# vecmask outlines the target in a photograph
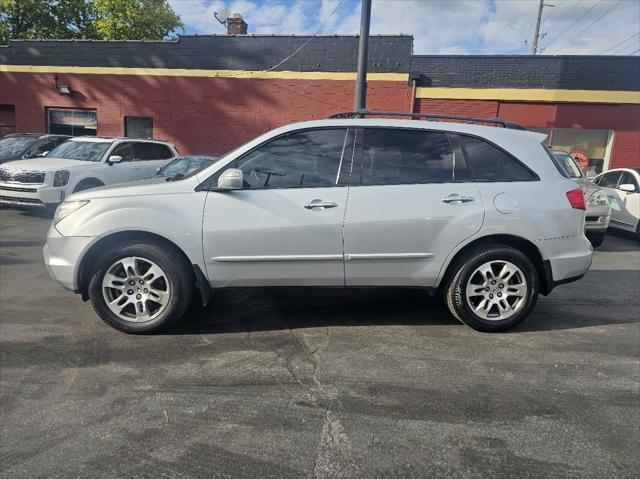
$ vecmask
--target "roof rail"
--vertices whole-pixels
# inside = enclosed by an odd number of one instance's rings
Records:
[[[361,118],[365,116],[388,116],[407,117],[417,119],[423,118],[429,120],[438,121],[455,120],[467,123],[492,123],[509,129],[524,130],[528,130],[523,126],[516,123],[506,121],[499,118],[492,118],[488,119],[456,116],[430,114],[426,113],[385,112],[383,111],[371,111],[364,109],[355,112],[345,112],[336,114],[329,117],[331,119],[340,119]]]

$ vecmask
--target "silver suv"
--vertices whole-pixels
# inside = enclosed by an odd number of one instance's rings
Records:
[[[262,135],[207,166],[180,179],[97,189],[73,195],[57,209],[43,253],[51,275],[67,288],[90,300],[99,316],[111,326],[129,333],[152,332],[181,319],[194,297],[207,304],[214,288],[245,286],[374,286],[417,287],[443,296],[453,316],[480,331],[504,331],[528,317],[540,293],[547,294],[557,285],[581,278],[591,265],[592,247],[584,236],[585,202],[582,190],[572,181],[543,144],[545,135],[507,128],[458,123],[379,119],[330,119],[289,125]]]
[[[74,137],[51,150],[46,157],[6,162],[0,168],[0,203],[47,207],[55,206],[72,193],[92,188],[145,178],[154,174],[158,168],[175,158],[178,154],[174,144],[161,141],[126,138],[98,137]]]

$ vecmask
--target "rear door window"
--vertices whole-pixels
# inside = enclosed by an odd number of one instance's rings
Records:
[[[466,173],[466,167],[462,156],[454,155],[454,151],[446,133],[430,131],[395,128],[365,128],[363,134],[361,148],[362,152],[352,175],[352,185],[388,185],[454,182],[454,170],[463,179]],[[454,169],[455,159],[462,162]]]
[[[167,159],[173,157],[173,154],[167,146],[154,143],[134,143],[134,161],[146,161]]]
[[[487,141],[472,136],[461,135],[461,139],[476,181],[502,182],[523,181],[533,181],[538,179],[536,175],[510,155]]]

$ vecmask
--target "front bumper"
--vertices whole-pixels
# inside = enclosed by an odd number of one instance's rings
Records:
[[[45,265],[51,277],[57,281],[66,289],[76,292],[78,289],[78,269],[80,264],[80,260],[95,238],[91,237],[72,237],[62,236],[52,224],[47,235],[47,241],[44,247],[43,252]]]
[[[0,203],[25,206],[45,206],[58,204],[64,200],[64,192],[62,188],[49,186],[40,184],[18,183],[3,183],[0,183]]]

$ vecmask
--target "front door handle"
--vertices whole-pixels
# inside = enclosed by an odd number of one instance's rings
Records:
[[[339,206],[335,203],[331,202],[327,202],[320,199],[314,199],[309,203],[303,206],[307,209],[311,210],[317,208],[324,209],[333,208]]]
[[[452,194],[447,197],[442,199],[441,201],[448,204],[455,203],[466,203],[474,201],[474,198],[469,196],[462,196],[458,194]]]

